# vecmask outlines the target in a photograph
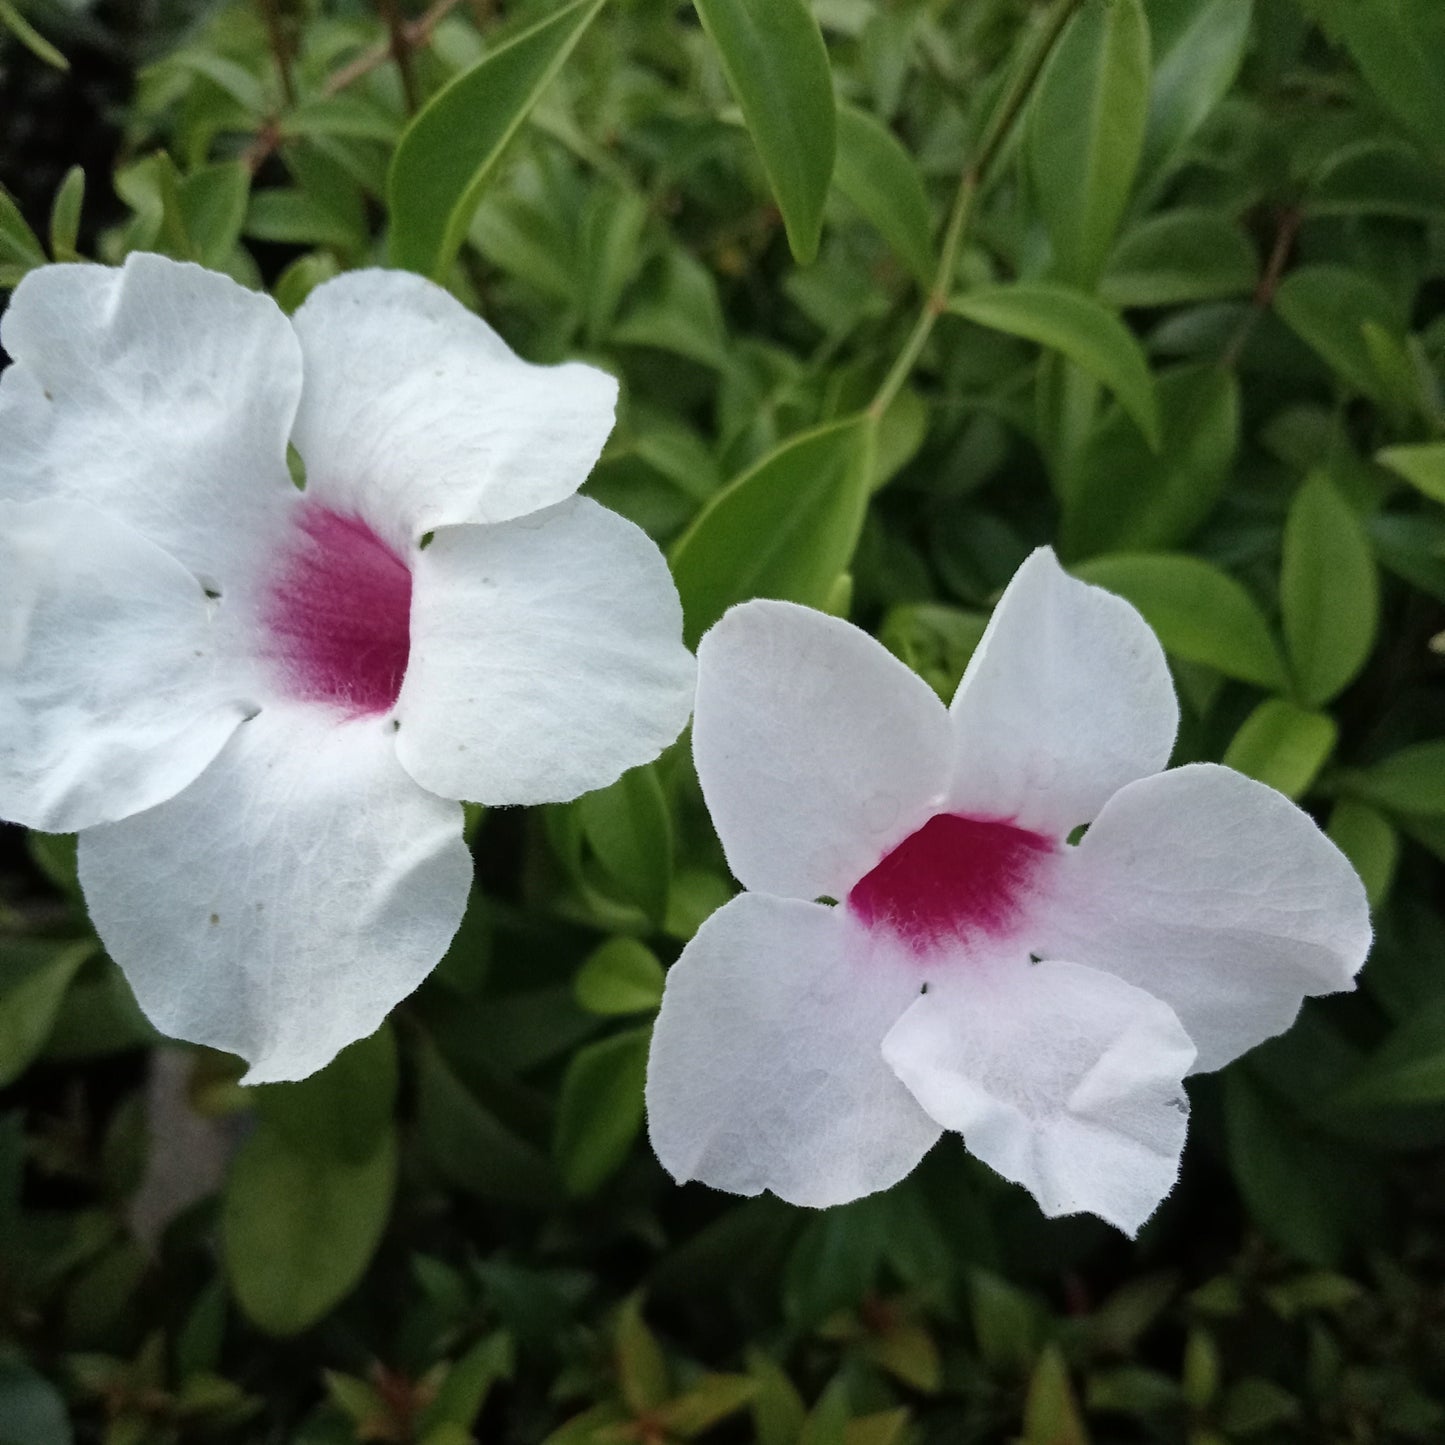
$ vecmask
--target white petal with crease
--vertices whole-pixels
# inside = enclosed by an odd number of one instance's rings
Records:
[[[324,1065],[344,1046],[373,1032],[390,1010],[417,987],[441,958],[462,917],[472,874],[470,855],[461,838],[461,806],[425,793],[397,765],[390,728],[379,720],[340,723],[319,709],[277,706],[244,724],[209,769],[177,798],[132,818],[86,831],[79,840],[80,877],[96,928],[149,1018],[165,1033],[240,1054],[251,1066],[248,1084],[302,1078]]]
[[[951,707],[957,740],[957,767],[950,805],[960,813],[1013,820],[1018,826],[1061,838],[1092,819],[1117,788],[1166,766],[1178,724],[1178,707],[1165,657],[1156,636],[1131,605],[1115,595],[1067,576],[1049,549],[1041,547],[1026,560],[1008,586],[961,681]]]
[[[867,934],[850,922],[842,908],[743,893],[708,919],[671,970],[653,1035],[647,1085],[649,1133],[660,1162],[679,1181],[695,1180],[740,1195],[771,1191],[791,1203],[826,1208],[889,1187],[911,1171],[942,1132],[887,1068],[879,1052],[881,1038],[918,993],[919,977],[898,961],[878,956]]]
[[[497,526],[443,528],[415,560],[410,661],[396,709],[400,761],[422,786],[442,795],[498,805],[561,801],[612,783],[627,769],[655,759],[686,724],[693,696],[694,661],[681,642],[682,610],[665,561],[651,540],[633,524],[585,498],[575,498],[539,513]]]
[[[1291,1025],[1305,996],[1348,990],[1370,947],[1371,931],[1364,888],[1351,865],[1308,815],[1274,790],[1223,767],[1198,763],[1131,784],[1109,802],[1076,849],[1066,850],[1055,901],[1039,949],[1110,971],[1171,1004],[1198,1047],[1198,1071],[1213,1070]]]
[[[858,627],[792,603],[758,600],[735,606],[701,639],[693,746],[703,792],[733,873],[749,889],[803,899],[842,896],[889,851],[937,811],[949,784],[952,742],[947,712],[927,684]]]
[[[209,604],[199,582],[180,563],[122,522],[81,504],[60,501],[0,502],[0,817],[45,831],[73,831],[145,810],[181,791],[211,762],[246,714],[247,690],[239,667],[220,656]]]
[[[336,509],[358,510],[402,544],[443,526],[506,521],[569,498],[592,471],[613,424],[618,384],[611,376],[581,363],[536,367],[516,357],[490,327],[441,288],[406,272],[364,269],[318,286],[293,318],[305,357],[305,385],[293,439],[306,464],[308,492]]]
[[[0,378],[0,496],[18,500],[59,499],[86,502],[124,521],[207,581],[228,592],[253,578],[297,498],[286,465],[287,440],[301,389],[301,352],[285,316],[270,298],[245,289],[223,275],[139,252],[118,269],[86,265],[45,266],[29,273],[17,288],[0,324],[0,339],[15,362]]]
[[[884,1039],[883,1055],[926,1110],[944,1127],[960,1131],[969,1150],[1006,1178],[1025,1186],[1050,1218],[1088,1210],[1133,1236],[1173,1186],[1186,1133],[1188,1103],[1181,1083],[1194,1058],[1194,1047],[1169,1006],[1115,977],[1067,962],[1017,963],[937,978]]]

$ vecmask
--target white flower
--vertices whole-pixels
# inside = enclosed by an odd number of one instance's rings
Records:
[[[654,1034],[647,1089],[651,1141],[671,1174],[744,1195],[767,1189],[794,1203],[824,1207],[888,1187],[909,1173],[945,1128],[961,1131],[972,1153],[1031,1192],[1049,1216],[1088,1210],[1133,1234],[1174,1184],[1186,1129],[1185,1074],[1218,1067],[1291,1023],[1304,996],[1349,989],[1371,941],[1364,890],[1349,864],[1309,818],[1277,792],[1217,765],[1164,771],[1177,727],[1177,705],[1161,647],[1125,601],[1069,578],[1045,548],[1026,561],[1002,598],[949,710],[917,676],[855,626],[794,605],[762,601],[736,606],[701,642],[693,747],[704,793],[732,870],[747,890],[708,919],[671,971]]]
[[[560,800],[605,785],[670,744],[688,717],[693,675],[676,594],[660,553],[637,527],[575,494],[612,428],[616,382],[588,366],[531,367],[444,291],[406,273],[356,272],[320,287],[290,321],[269,299],[201,268],[136,254],[121,269],[53,265],[25,277],[0,324],[0,339],[15,361],[0,380],[0,816],[43,830],[78,831],[80,876],[98,932],[160,1030],[245,1056],[249,1083],[303,1077],[369,1031],[435,966],[460,922],[472,873],[458,798],[508,805]],[[305,464],[304,492],[288,473],[288,441]]]

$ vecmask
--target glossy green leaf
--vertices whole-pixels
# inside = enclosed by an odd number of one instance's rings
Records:
[[[643,1119],[643,1093],[651,1029],[647,1027],[620,1033],[581,1048],[572,1058],[562,1082],[554,1140],[554,1153],[566,1187],[573,1196],[592,1194],[621,1166],[640,1130]]]
[[[655,766],[632,768],[610,787],[590,792],[575,803],[583,834],[606,874],[656,922],[665,917],[672,876],[672,818]]]
[[[0,1088],[17,1079],[45,1046],[56,1023],[69,985],[82,964],[97,951],[92,941],[54,943],[22,938],[0,940]]]
[[[1399,834],[1387,818],[1375,808],[1354,798],[1342,798],[1335,805],[1330,815],[1328,835],[1348,858],[1360,876],[1372,907],[1378,907],[1389,893],[1399,859],[1400,849]]]
[[[1258,261],[1254,246],[1239,226],[1214,210],[1187,208],[1155,214],[1127,231],[1113,251],[1099,286],[1100,299],[1119,307],[1155,307],[1249,295],[1258,279]]]
[[[1401,333],[1401,320],[1385,289],[1372,277],[1360,271],[1336,265],[1304,266],[1288,274],[1276,293],[1274,305],[1279,315],[1354,391],[1379,399],[1385,386],[1365,334],[1365,326],[1373,324],[1392,336]]]
[[[1249,593],[1234,579],[1214,565],[1192,555],[1162,554],[1117,554],[1096,558],[1073,569],[1080,578],[1123,596],[1140,611],[1170,655],[1213,668],[1226,675],[1275,691],[1285,687],[1287,680],[1283,658],[1263,614]]]
[[[1358,674],[1369,654],[1377,631],[1379,604],[1376,566],[1364,526],[1327,477],[1317,474],[1302,484],[1290,508],[1285,525],[1281,581],[1281,600],[1285,635],[1299,696],[1306,705],[1317,706],[1333,698]]]
[[[14,201],[6,190],[0,185],[0,271],[7,277],[1,284],[14,285],[25,271],[46,263],[48,258],[41,244],[25,221]]]
[[[323,1069],[301,1081],[257,1086],[253,1093],[258,1113],[298,1151],[332,1152],[339,1158],[357,1164],[371,1157],[391,1129],[398,1084],[397,1052],[392,1027],[386,1022],[373,1034],[346,1047]]]
[[[0,30],[7,31],[22,45],[44,63],[62,72],[69,71],[70,63],[67,57],[32,25],[11,0],[0,0]]]
[[[817,256],[824,206],[834,170],[836,142],[836,110],[831,71],[823,38],[806,0],[694,0],[696,9],[718,53],[730,87],[737,100],[781,210],[793,256],[804,265]]]
[[[1344,216],[1369,215],[1428,221],[1445,214],[1445,164],[1430,161],[1415,148],[1394,139],[1372,139],[1351,143],[1327,159],[1312,177],[1304,204],[1310,216]]]
[[[932,218],[922,179],[914,159],[891,131],[869,113],[846,104],[838,110],[837,157],[833,183],[878,231],[924,288],[932,284],[937,264],[931,240]]]
[[[1431,443],[1418,445],[1387,447],[1377,454],[1377,461],[1403,477],[1425,495],[1436,501],[1445,503],[1445,443]]]
[[[652,950],[638,939],[620,936],[608,940],[587,956],[574,981],[574,994],[579,1004],[590,1012],[603,1017],[655,1011],[661,1000],[665,979],[664,969]]]
[[[1149,100],[1150,66],[1149,28],[1141,0],[1091,0],[1073,18],[1042,72],[1027,121],[1027,152],[1034,193],[1052,242],[1055,272],[1061,279],[1088,288],[1098,279],[1125,210],[1142,149]]]
[[[605,0],[574,0],[563,8],[484,57],[431,98],[405,130],[392,159],[387,182],[390,260],[393,265],[434,277],[444,276],[462,243],[481,198],[507,146],[601,8]]]
[[[1234,374],[1210,364],[1175,367],[1155,379],[1164,445],[1153,451],[1130,418],[1119,408],[1105,413],[1086,439],[1065,479],[1059,547],[1066,556],[1076,558],[1100,552],[1161,550],[1178,546],[1200,526],[1227,487],[1240,443],[1240,388]]]
[[[1182,154],[1187,143],[1228,92],[1240,68],[1251,30],[1253,0],[1149,0],[1149,19],[1154,42],[1154,71],[1149,99],[1141,170],[1151,188],[1165,177]]]
[[[1445,814],[1445,739],[1435,739],[1405,747],[1366,769],[1351,775],[1352,786],[1371,800],[1394,812],[1409,814],[1436,815]]]
[[[838,575],[848,569],[860,531],[871,482],[873,430],[866,418],[853,417],[793,437],[715,495],[673,549],[670,559],[685,613],[685,637],[690,647],[735,602],[761,595],[821,607],[825,606]]]
[[[50,240],[52,258],[58,262],[73,262],[79,259],[77,245],[86,185],[85,173],[82,167],[74,166],[67,173],[55,196],[50,217]]]
[[[1009,285],[984,287],[953,298],[949,309],[977,324],[1023,338],[1060,353],[1112,391],[1154,450],[1161,446],[1161,425],[1158,403],[1148,365],[1140,345],[1118,315],[1087,294],[1062,285],[1037,282],[1022,282]]]
[[[253,1323],[272,1335],[293,1336],[313,1324],[344,1298],[361,1278],[377,1246],[390,1211],[397,1164],[396,1138],[389,1129],[372,1155],[356,1163],[331,1153],[297,1148],[282,1131],[262,1121],[237,1153],[223,1196],[221,1218],[223,1253],[236,1300]]]
[[[1344,1090],[1344,1098],[1356,1105],[1389,1106],[1445,1104],[1445,1001],[1436,1000],[1402,1020]]]
[[[1338,733],[1337,726],[1328,714],[1306,710],[1283,698],[1269,698],[1257,706],[1237,731],[1222,760],[1225,765],[1269,785],[1295,800],[1307,791],[1334,748]]]
[[[1435,0],[1329,0],[1323,8],[1380,102],[1411,130],[1419,140],[1438,151],[1445,142],[1445,87],[1441,87],[1438,58],[1445,53],[1445,9]]]

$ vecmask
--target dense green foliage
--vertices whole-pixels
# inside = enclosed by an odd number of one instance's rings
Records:
[[[113,6],[0,3],[0,286],[46,260],[157,250],[225,270],[292,307],[338,269],[389,262],[441,278],[532,360],[588,357],[624,380],[620,424],[588,489],[668,548],[694,640],[733,600],[789,596],[858,620],[945,694],[955,685],[1001,586],[1036,543],[1137,604],[1170,652],[1185,716],[1175,760],[1221,759],[1303,801],[1358,866],[1376,909],[1377,943],[1357,994],[1309,1003],[1293,1031],[1191,1088],[1194,1120],[1181,1183],[1135,1246],[1087,1218],[1051,1223],[948,1138],[894,1191],[823,1215],[671,1185],[642,1138],[642,1062],[667,960],[732,889],[682,744],[608,790],[564,807],[470,817],[479,875],[465,926],[441,968],[383,1029],[306,1083],[242,1091],[230,1058],[160,1047],[88,928],[67,839],[9,837],[0,876],[0,1443],[275,1441],[290,1445],[755,1441],[761,1445],[1430,1440],[1445,1436],[1445,1229],[1438,1211],[1445,1123],[1445,689],[1445,8],[1436,0],[737,0],[479,0],[421,8],[341,0]],[[38,155],[62,52],[81,81],[120,77],[53,202]]]

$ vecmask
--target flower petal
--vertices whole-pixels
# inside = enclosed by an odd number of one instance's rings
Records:
[[[918,993],[919,977],[881,950],[839,908],[743,893],[709,918],[673,965],[653,1034],[646,1086],[650,1137],[661,1163],[679,1183],[694,1179],[735,1194],[754,1195],[766,1189],[795,1204],[826,1208],[889,1187],[911,1172],[941,1132],[891,1073],[878,1051],[882,1036]]]
[[[1066,850],[1055,899],[1038,944],[1039,951],[1066,957],[1118,974],[1171,1004],[1199,1049],[1196,1071],[1213,1070],[1290,1026],[1305,996],[1348,990],[1370,947],[1371,931],[1364,888],[1350,863],[1307,815],[1274,790],[1224,767],[1198,763],[1131,784],[1108,803],[1077,848]]]
[[[123,523],[88,506],[64,501],[0,502],[0,817],[46,831],[72,831],[148,809],[184,789],[214,758],[247,713],[242,679],[219,661],[209,605],[200,583],[174,558]]]
[[[196,266],[138,252],[118,270],[90,265],[45,266],[29,273],[18,286],[0,326],[0,339],[15,361],[0,379],[0,497],[31,501],[48,497],[85,502],[118,517],[222,590],[247,580],[257,551],[269,547],[297,495],[286,465],[287,438],[301,388],[300,351],[284,315],[269,298]]]
[[[1088,1211],[1133,1236],[1173,1186],[1186,1133],[1188,1103],[1181,1082],[1194,1057],[1193,1044],[1167,1005],[1122,980],[1072,963],[1045,962],[948,973],[915,1002],[883,1040],[883,1056],[927,1111],[945,1127],[961,1131],[968,1149],[999,1173],[1029,1190],[1049,1217]]]
[[[688,719],[694,676],[694,661],[681,642],[682,611],[663,557],[642,530],[586,498],[574,498],[539,513],[495,526],[443,528],[417,557],[413,583],[411,656],[396,709],[400,761],[422,786],[442,795],[495,804],[526,804],[565,800],[615,781],[625,770],[651,760],[674,741]]]
[[[239,1054],[251,1064],[247,1084],[302,1078],[323,1066],[345,1045],[374,1031],[392,1007],[416,988],[442,956],[462,917],[473,870],[461,833],[461,807],[424,792],[397,765],[389,727],[375,720],[341,724],[320,709],[277,706],[246,722],[212,766],[178,797],[138,816],[80,834],[79,874],[96,928],[155,1026],[171,1035]]]
[[[305,357],[305,387],[293,439],[307,466],[307,491],[333,508],[361,511],[372,524],[391,529],[394,541],[411,541],[444,525],[503,522],[571,497],[590,472],[613,425],[617,386],[613,378],[587,365],[533,366],[516,357],[494,331],[441,288],[406,272],[369,270],[348,273],[315,289],[293,319]]]
[[[733,607],[701,640],[693,751],[704,795],[733,873],[750,890],[803,899],[840,898],[892,848],[936,811],[949,785],[952,743],[947,713],[927,684],[858,627],[804,607],[761,599]]]
[[[1088,822],[1120,786],[1158,771],[1167,764],[1178,723],[1177,703],[1162,648],[1142,617],[1125,600],[1065,575],[1050,549],[1040,548],[1026,560],[1006,589],[951,703],[959,761],[950,805],[960,813],[1008,819],[1021,827],[1060,837]]]

